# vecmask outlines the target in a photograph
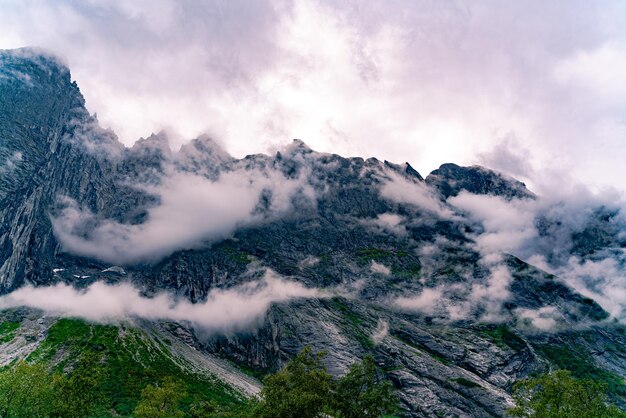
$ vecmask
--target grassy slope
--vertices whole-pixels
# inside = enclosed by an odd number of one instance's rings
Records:
[[[245,406],[245,399],[232,389],[213,377],[206,375],[200,375],[186,370],[180,366],[181,360],[173,358],[167,349],[167,342],[153,341],[143,331],[124,325],[117,326],[93,324],[74,319],[61,319],[50,327],[47,337],[29,357],[30,361],[47,363],[54,371],[70,373],[80,359],[88,355],[96,356],[98,371],[101,376],[96,390],[103,395],[97,410],[104,416],[115,414],[126,416],[130,415],[134,409],[144,387],[149,384],[156,384],[168,377],[173,377],[183,382],[187,395],[182,402],[182,410],[188,410],[191,404],[203,401],[214,401],[228,409],[236,410]]]

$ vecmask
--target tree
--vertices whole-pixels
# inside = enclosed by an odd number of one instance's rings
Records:
[[[253,415],[259,418],[312,418],[317,417],[328,403],[331,383],[331,376],[326,370],[322,363],[323,353],[313,354],[310,347],[306,347],[279,372],[265,378],[260,401]]]
[[[220,411],[219,405],[213,400],[209,401],[202,401],[192,404],[189,411],[189,415],[193,418],[204,418],[215,417]]]
[[[36,364],[32,365],[20,360],[14,367],[4,370],[0,374],[0,417],[4,418],[13,417],[45,417],[49,416],[51,412],[49,407],[53,397],[53,390],[52,379],[44,366]]]
[[[364,358],[363,362],[353,364],[346,376],[336,382],[331,404],[333,416],[341,418],[361,418],[378,417],[390,413],[396,409],[397,401],[392,386],[389,381],[383,381],[378,375],[374,358],[370,354]]]
[[[91,353],[86,353],[80,357],[74,369],[66,376],[56,376],[53,381],[55,393],[55,400],[53,404],[54,409],[52,415],[65,418],[80,418],[91,415],[95,409],[104,399],[104,395],[99,387],[104,377],[104,372],[100,364],[101,356]]]
[[[181,382],[170,377],[166,377],[159,385],[155,386],[148,384],[142,391],[141,398],[134,411],[134,416],[141,418],[172,418],[186,416],[179,408],[180,401],[187,395]]]
[[[318,417],[324,414],[339,418],[363,418],[376,417],[393,412],[396,408],[397,402],[391,384],[379,377],[374,359],[370,356],[366,356],[363,362],[353,364],[345,377],[334,380],[322,364],[323,353],[313,354],[310,347],[305,347],[302,352],[289,362],[284,369],[265,379],[261,397],[253,415],[259,418],[290,418],[294,417],[311,418]]]
[[[509,415],[515,417],[554,418],[568,418],[572,417],[583,418],[625,418],[626,414],[613,405],[608,404],[604,386],[592,380],[575,379],[569,371],[561,370],[534,378],[522,380],[514,385],[514,398],[516,402],[516,406],[508,411]]]

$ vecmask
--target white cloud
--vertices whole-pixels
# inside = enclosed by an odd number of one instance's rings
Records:
[[[609,42],[590,50],[582,50],[562,60],[554,69],[554,76],[558,82],[570,86],[588,89],[589,94],[599,96],[603,99],[608,100],[607,104],[620,104],[626,94],[626,46]]]
[[[486,322],[501,322],[505,317],[502,311],[503,305],[511,296],[509,288],[512,278],[510,273],[507,267],[499,262],[501,260],[488,260],[490,273],[487,279],[486,283],[473,283],[471,287],[471,292],[469,296],[469,302],[472,307],[479,307],[482,311],[480,320]]]
[[[443,299],[443,292],[442,288],[425,288],[422,289],[421,293],[415,296],[405,296],[396,298],[393,303],[400,308],[411,311],[418,311],[427,314],[433,314],[437,309],[442,307],[441,303]]]
[[[98,281],[82,291],[61,283],[53,286],[39,287],[26,286],[6,295],[0,297],[0,308],[4,309],[13,307],[26,306],[43,310],[48,314],[66,317],[78,317],[93,321],[113,322],[134,317],[190,322],[194,326],[207,331],[220,331],[250,327],[263,316],[272,303],[288,301],[297,298],[313,298],[322,296],[318,290],[305,287],[298,283],[284,280],[268,269],[262,279],[227,289],[215,289],[209,292],[206,301],[194,304],[184,299],[175,299],[171,294],[162,293],[150,298],[141,295],[138,289],[129,284],[108,285]]]
[[[533,200],[525,200],[515,199],[511,201],[495,196],[477,195],[462,191],[459,195],[448,199],[450,204],[468,213],[470,218],[481,223],[485,229],[475,239],[480,251],[484,253],[498,252],[500,251],[513,253],[520,249],[527,241],[535,237],[537,233],[534,223],[538,204]]]
[[[414,182],[394,172],[388,171],[386,174],[389,178],[383,181],[380,192],[381,196],[398,203],[410,204],[437,215],[443,218],[452,218],[453,212],[442,203],[434,190],[422,182]]]
[[[51,218],[55,235],[65,250],[76,254],[95,258],[117,264],[127,264],[142,261],[155,261],[179,249],[194,248],[207,242],[226,237],[238,227],[266,220],[268,216],[274,216],[290,210],[292,197],[297,193],[303,193],[309,198],[313,198],[313,191],[306,181],[306,175],[296,179],[287,179],[279,171],[269,170],[262,172],[258,169],[248,170],[242,169],[223,173],[214,182],[200,175],[178,172],[174,172],[164,177],[160,186],[146,186],[148,191],[159,196],[159,204],[149,209],[147,220],[141,224],[129,225],[106,219],[102,220],[88,210],[80,207],[71,199],[64,198],[65,207],[58,216]],[[267,212],[255,212],[263,191],[271,192],[271,204]]]
[[[523,141],[510,131],[499,142],[492,145],[490,149],[478,155],[481,164],[491,169],[506,173],[520,179],[525,179],[531,177],[534,172],[532,165],[532,153],[523,145]]]
[[[626,320],[626,252],[622,249],[623,255],[609,258],[582,261],[577,257],[571,257],[567,264],[557,269],[555,273],[564,280],[578,292],[595,300],[613,317],[622,320]]]
[[[23,160],[23,155],[20,151],[16,151],[9,155],[1,165],[0,163],[0,173],[7,173],[13,171],[16,167],[19,162]]]
[[[311,256],[307,256],[305,259],[301,260],[298,264],[301,269],[303,268],[312,267],[317,266],[315,265],[319,264],[320,260],[318,257]]]
[[[84,3],[65,0],[53,2],[3,1],[0,17],[0,48],[39,45],[66,56],[91,110],[97,112],[105,127],[110,125],[126,144],[168,126],[190,139],[205,131],[220,139],[234,155],[263,151],[297,136],[317,149],[349,155],[373,155],[393,161],[409,161],[426,173],[443,162],[473,163],[501,141],[502,134],[510,132],[534,154],[539,172],[556,164],[573,168],[577,180],[625,189],[618,181],[624,160],[623,81],[626,9],[620,1],[571,3],[534,1],[526,2],[468,3],[392,0],[383,4],[309,0],[213,1],[200,2],[157,0],[149,2],[95,1]]]
[[[388,321],[384,320],[379,320],[377,324],[377,326],[372,335],[372,341],[376,344],[380,344],[389,333],[389,325]]]
[[[370,268],[373,273],[376,273],[381,274],[387,276],[391,274],[391,269],[383,264],[372,260]]]
[[[522,326],[527,324],[541,331],[550,331],[555,329],[559,325],[559,320],[563,320],[563,316],[559,311],[557,307],[551,306],[545,306],[535,310],[529,309],[519,308],[515,310],[515,314],[522,322]]]
[[[394,234],[401,237],[407,235],[407,231],[403,223],[407,222],[405,217],[392,213],[384,213],[379,215],[375,218],[362,221],[365,225],[369,225],[373,226],[381,231],[383,231]]]

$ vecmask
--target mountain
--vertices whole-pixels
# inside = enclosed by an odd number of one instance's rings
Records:
[[[424,178],[410,165],[316,152],[299,139],[273,155],[258,154],[234,159],[209,137],[195,138],[177,151],[170,150],[166,132],[152,135],[126,148],[86,110],[83,98],[66,65],[41,50],[27,49],[0,51],[0,293],[10,296],[30,287],[48,289],[50,299],[60,284],[88,290],[95,284],[117,285],[132,284],[147,305],[166,292],[193,306],[207,306],[228,294],[224,315],[171,317],[172,311],[132,319],[115,329],[136,328],[144,341],[171,341],[175,348],[162,349],[173,363],[187,362],[226,382],[229,402],[258,391],[258,381],[242,372],[259,376],[276,370],[307,345],[327,353],[325,361],[332,374],[344,374],[350,365],[370,352],[396,389],[406,416],[502,416],[511,404],[512,383],[537,372],[566,367],[578,375],[611,383],[611,400],[626,406],[625,330],[606,304],[601,306],[561,273],[573,254],[580,264],[603,261],[623,272],[626,236],[620,210],[602,205],[583,211],[573,227],[562,218],[567,202],[547,207],[521,182],[486,168],[445,164]],[[23,357],[46,345],[61,323],[80,328],[82,323],[58,319],[59,312],[46,314],[46,302],[25,301],[35,309],[13,308],[2,313],[15,329],[0,345],[5,358]],[[256,300],[267,276],[276,277],[266,306]],[[235,311],[242,307],[261,310],[260,317]],[[547,263],[534,265],[538,255]]]

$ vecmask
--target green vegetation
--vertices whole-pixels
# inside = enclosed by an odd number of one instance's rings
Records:
[[[260,401],[253,411],[253,416],[257,418],[314,418],[324,414],[339,418],[361,418],[378,417],[395,412],[397,402],[390,383],[379,378],[375,363],[371,356],[366,356],[363,362],[352,365],[347,375],[339,379],[332,379],[322,364],[323,353],[314,354],[308,347],[288,363],[285,368],[273,375],[266,378]]]
[[[569,418],[573,417],[596,418],[626,418],[626,413],[620,410],[616,406],[607,404],[606,385],[587,379],[575,379],[570,371],[562,370],[517,382],[514,386],[514,397],[517,405],[508,411],[509,415],[515,417],[554,418]]]
[[[392,266],[391,271],[393,275],[399,278],[419,278],[421,273],[421,265],[409,265],[411,266],[401,268],[399,267]]]
[[[49,407],[52,403],[54,399],[53,380],[49,378],[47,370],[41,365],[31,365],[21,362],[9,371],[4,371],[0,373],[0,416],[5,417],[42,417],[48,415]]]
[[[333,379],[322,365],[323,354],[314,355],[308,347],[278,373],[266,377],[261,399],[245,399],[214,378],[189,371],[183,358],[173,358],[164,343],[135,328],[94,324],[74,319],[61,319],[51,326],[47,337],[25,361],[19,361],[0,370],[0,417],[106,417],[111,416],[151,418],[162,417],[217,417],[228,418],[261,417],[314,417],[323,412],[337,418],[376,417],[395,410],[396,402],[390,383],[381,379],[372,358],[367,356],[362,363],[354,364],[347,375],[340,379]]]
[[[284,369],[268,377],[264,381],[265,385],[261,394],[262,400],[256,408],[254,415],[259,418],[288,417],[315,418],[327,405],[331,387],[332,378],[326,371],[321,362],[323,356],[319,354],[313,354],[310,349],[306,349],[288,363]]]
[[[609,395],[622,397],[626,397],[626,386],[623,379],[616,374],[598,367],[593,363],[591,354],[583,346],[557,346],[545,345],[537,347],[544,355],[560,369],[568,370],[574,378],[583,379],[596,382],[607,387]]]
[[[461,377],[459,378],[454,378],[450,380],[458,384],[469,388],[474,388],[481,387],[481,386],[473,381]]]
[[[372,260],[377,261],[382,261],[390,257],[394,256],[394,252],[388,250],[375,248],[365,248],[357,251],[357,260],[362,263],[368,262]],[[406,255],[403,251],[402,254]]]
[[[373,261],[379,262],[383,263],[390,268],[393,278],[398,279],[420,278],[421,266],[417,257],[413,256],[408,252],[404,250],[391,250],[376,248],[363,248],[356,251],[356,261],[358,265],[364,266]]]
[[[149,385],[144,388],[141,393],[141,399],[137,405],[134,412],[135,417],[139,418],[176,417],[183,417],[184,413],[179,408],[181,400],[187,395],[183,384],[171,378],[167,378],[158,386]]]
[[[391,384],[387,381],[379,380],[375,362],[372,356],[366,356],[362,363],[353,364],[347,375],[335,382],[330,405],[331,416],[347,418],[362,418],[376,417],[394,412],[397,406],[397,402]]]
[[[0,344],[5,343],[12,341],[15,336],[15,330],[20,327],[20,322],[8,321],[0,323]]]
[[[511,349],[518,351],[526,348],[526,342],[510,330],[509,327],[503,324],[496,325],[485,325],[485,327],[478,330],[488,338],[497,346],[503,349]]]
[[[114,415],[129,416],[133,413],[142,395],[142,391],[149,387],[160,388],[163,382],[177,381],[181,388],[180,408],[185,414],[196,404],[214,401],[226,410],[239,410],[246,407],[246,402],[223,383],[211,377],[186,371],[179,365],[184,359],[174,359],[163,343],[152,340],[143,332],[134,328],[92,324],[72,319],[62,319],[50,327],[47,337],[27,360],[36,364],[52,365],[51,378],[63,377],[56,386],[63,395],[58,398],[85,411],[93,411],[91,416],[103,416]],[[83,413],[77,416],[87,416]]]
[[[347,320],[345,323],[348,332],[360,343],[363,348],[371,348],[375,345],[370,336],[363,331],[363,321],[351,308],[345,301],[343,298],[337,297],[333,297],[330,301],[334,310],[341,312],[342,316]]]

